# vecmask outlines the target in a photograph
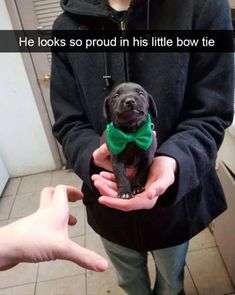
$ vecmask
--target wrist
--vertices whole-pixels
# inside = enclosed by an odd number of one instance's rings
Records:
[[[175,159],[171,157],[163,155],[158,155],[160,156],[155,157],[156,161],[159,162],[164,163],[164,166],[167,166],[170,171],[172,171],[173,174],[177,174],[176,173],[178,169],[178,165]]]
[[[170,157],[167,157],[169,162],[169,165],[171,165],[173,173],[175,174],[177,171],[177,163],[175,159]]]

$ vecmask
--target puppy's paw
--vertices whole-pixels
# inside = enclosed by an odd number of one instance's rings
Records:
[[[132,194],[134,195],[142,193],[145,189],[145,187],[143,186],[134,186],[132,189]]]
[[[122,192],[118,193],[118,198],[125,199],[129,199],[133,198],[133,194],[130,192]]]

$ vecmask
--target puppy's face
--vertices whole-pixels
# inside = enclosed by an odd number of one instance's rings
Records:
[[[157,116],[156,107],[152,98],[145,90],[145,89],[138,84],[134,83],[122,83],[114,88],[110,94],[106,99],[104,105],[104,115],[108,121],[113,121],[117,127],[136,126],[136,127],[140,126],[142,122],[144,122],[151,106],[152,110],[151,111],[155,117]]]

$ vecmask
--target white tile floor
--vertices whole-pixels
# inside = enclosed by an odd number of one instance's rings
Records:
[[[0,272],[0,295],[103,295],[107,294],[120,295],[125,294],[117,286],[116,281],[115,272],[111,264],[106,272],[102,273],[98,273],[82,269],[74,264],[66,261],[56,261],[36,264],[21,264],[10,270],[4,272]],[[235,291],[232,285],[220,255],[214,239],[209,229],[207,229],[191,240],[187,259],[185,283],[186,295],[235,295]],[[81,181],[75,174],[68,170],[60,170],[11,179],[8,184],[0,201],[0,227],[17,219],[33,212],[37,209],[39,202],[39,197],[41,189],[46,186],[54,186],[61,183],[81,187]],[[81,245],[96,251],[107,258],[98,236],[95,234],[86,221],[85,210],[82,201],[71,205],[71,211],[78,219],[78,224],[74,227],[70,228],[69,233],[73,240]],[[151,272],[151,279],[155,276],[153,263],[150,258],[149,264],[149,268]]]

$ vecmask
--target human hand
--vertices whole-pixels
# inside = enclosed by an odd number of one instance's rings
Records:
[[[96,166],[112,172],[113,171],[111,159],[110,152],[108,149],[106,144],[103,144],[97,149],[93,152],[93,161]],[[127,175],[130,179],[133,178],[136,172],[136,168],[127,168],[126,171]]]
[[[68,225],[74,225],[77,221],[75,217],[69,214],[69,206],[68,201],[74,202],[83,198],[82,193],[75,188],[70,186],[59,185],[55,188],[44,188],[41,193],[40,206],[38,210],[33,214],[19,220],[0,229],[0,235],[1,239],[0,246],[0,270],[8,269],[21,262],[34,262],[34,263],[59,259],[68,260],[74,262],[82,267],[98,271],[104,271],[109,266],[105,259],[94,252],[84,248],[69,239],[68,234]]]
[[[118,209],[122,211],[129,211],[143,209],[151,209],[156,204],[158,197],[164,193],[168,187],[174,183],[175,179],[175,174],[177,167],[176,161],[172,158],[165,156],[157,156],[153,161],[150,170],[147,182],[145,187],[145,191],[139,194],[135,195],[135,197],[127,200],[117,198],[117,188],[114,175],[108,172],[101,172],[98,176],[97,174],[92,176],[92,180],[94,181],[94,184],[101,194],[99,201],[102,204],[112,208]]]
[[[112,171],[112,165],[110,155],[110,153],[108,149],[106,144],[102,144],[100,147],[93,152],[93,161],[96,166],[104,169],[108,171]]]

